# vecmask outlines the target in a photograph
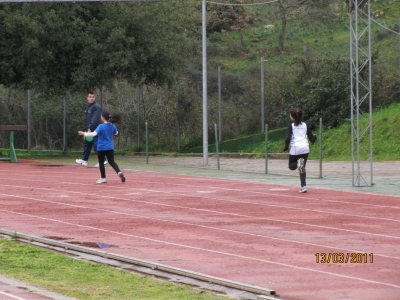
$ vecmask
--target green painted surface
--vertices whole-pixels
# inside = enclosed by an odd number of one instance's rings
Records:
[[[251,152],[251,149],[256,148],[265,140],[265,134],[261,133],[255,135],[247,136],[218,143],[219,152],[236,153],[245,152]],[[268,132],[268,137],[269,141],[282,141],[283,146],[286,132],[286,128],[280,128],[282,129],[272,130]],[[203,147],[198,147],[190,149],[181,151],[183,153],[203,153]],[[216,152],[216,144],[210,144],[208,148],[208,152]]]

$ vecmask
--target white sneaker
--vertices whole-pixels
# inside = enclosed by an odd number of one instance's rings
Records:
[[[301,187],[301,188],[299,192],[302,193],[307,193],[307,188],[308,187],[305,186]]]
[[[98,184],[107,183],[107,179],[105,178],[101,178],[95,182]]]
[[[76,163],[83,165],[88,165],[88,162],[84,160],[80,159],[76,159]]]
[[[95,167],[99,167],[99,163],[98,162],[95,166]],[[104,164],[105,165],[109,162],[105,161]]]

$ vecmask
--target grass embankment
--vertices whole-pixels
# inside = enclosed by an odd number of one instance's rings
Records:
[[[373,155],[373,161],[390,161],[399,160],[400,150],[400,132],[399,128],[400,114],[400,103],[394,103],[387,108],[375,111],[372,115]],[[351,160],[351,155],[352,151],[351,144],[351,130],[350,121],[338,128],[332,129],[323,129],[322,138],[322,150],[323,160],[334,161],[347,161]],[[269,143],[269,152],[283,152],[284,141],[273,141]],[[319,139],[310,149],[310,159],[319,159]],[[248,152],[257,153],[265,153],[265,142],[262,142],[258,147],[248,150]],[[361,147],[369,151],[369,136],[365,136],[361,141]],[[367,123],[360,118],[360,128],[365,129]],[[361,151],[361,159],[366,159],[367,156]],[[319,138],[319,130],[315,133]],[[368,118],[368,115],[364,115],[364,118]]]
[[[143,276],[123,270],[103,265],[80,261],[67,256],[33,246],[18,243],[12,240],[0,239],[0,273],[35,286],[79,299],[116,299],[120,300],[127,299],[150,299],[154,300],[161,299],[192,299],[197,300],[216,299],[228,299],[226,297],[203,291],[187,286],[163,281],[147,276]]]
[[[373,161],[392,161],[399,160],[400,152],[400,130],[397,128],[400,120],[400,103],[394,103],[386,108],[374,111],[372,115],[373,133]],[[350,161],[352,149],[351,146],[351,128],[350,121],[337,128],[329,129],[323,127],[322,138],[322,150],[323,160],[330,161]],[[278,136],[272,136],[268,142],[268,153],[281,153],[284,147],[284,139],[276,137],[283,136],[279,130],[275,130]],[[262,155],[265,153],[265,141],[263,141],[256,146],[248,146],[239,152],[246,153],[254,153]],[[318,136],[318,140],[315,144],[310,146],[310,159],[319,159],[320,148],[320,143],[319,128],[314,133]],[[369,136],[365,135],[361,142],[361,147],[369,151]],[[367,113],[360,120],[360,128],[365,130],[367,122],[361,120],[369,117]],[[73,162],[70,157],[63,156],[58,158],[60,162]],[[230,150],[223,151],[222,143],[220,146],[220,152],[235,152]],[[367,156],[361,151],[361,160],[366,159]],[[198,153],[203,151],[200,147]],[[230,141],[224,141],[229,144]],[[33,155],[28,158],[34,158]]]

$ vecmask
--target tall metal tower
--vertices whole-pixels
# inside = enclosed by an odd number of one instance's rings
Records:
[[[371,72],[371,31],[370,8],[370,0],[349,0],[350,30],[350,63],[351,85],[351,129],[352,151],[352,185],[357,187],[373,185],[372,135],[372,95]]]

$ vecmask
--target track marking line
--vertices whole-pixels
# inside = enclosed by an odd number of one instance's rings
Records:
[[[86,209],[112,213],[121,215],[125,215],[133,217],[145,218],[148,219],[174,223],[194,226],[222,231],[259,237],[287,242],[314,246],[321,247],[329,249],[338,249],[349,252],[353,252],[360,253],[366,251],[355,250],[316,244],[306,242],[302,242],[291,240],[272,237],[260,235],[252,233],[248,233],[226,229],[218,228],[190,223],[178,221],[171,220],[167,220],[139,215],[114,211],[98,208],[94,208],[81,205],[62,203],[34,198],[30,197],[13,195],[5,195],[17,198],[27,199],[40,202],[56,204]],[[392,256],[385,255],[374,252],[374,256],[379,256],[387,258],[400,259],[400,257]],[[116,197],[100,196],[98,197],[112,198]],[[85,193],[75,192],[79,194],[83,194]],[[134,201],[139,202],[143,203],[143,201]],[[125,201],[131,201],[130,199]]]
[[[41,219],[43,220],[55,222],[72,226],[95,230],[112,234],[126,236],[162,244],[180,247],[195,250],[233,257],[248,260],[256,261],[264,263],[276,265],[310,272],[314,272],[332,276],[354,280],[373,284],[382,285],[395,288],[400,290],[400,285],[391,284],[372,280],[364,279],[363,278],[345,275],[324,271],[282,263],[268,260],[240,255],[235,254],[226,252],[191,246],[154,239],[130,234],[108,230],[91,226],[76,224],[72,223],[49,218],[35,216],[18,212],[8,211],[0,209],[0,211],[4,211],[10,213]]]
[[[360,202],[353,202],[337,200],[325,199],[321,198],[317,199],[305,196],[286,195],[255,191],[248,189],[245,190],[243,189],[228,188],[215,186],[207,186],[207,188],[212,189],[218,189],[222,190],[243,192],[247,194],[256,194],[268,196],[273,196],[297,199],[315,201],[319,203],[323,202],[356,205],[357,207],[361,206],[381,208],[399,209],[400,211],[400,206],[393,206],[383,205],[371,204]],[[366,194],[374,195],[382,197],[393,198],[400,198],[400,196],[394,195],[387,195],[368,193],[359,193],[352,191],[348,191],[332,190],[339,193],[355,193],[359,195]],[[177,183],[167,183],[170,185],[174,185],[178,186],[198,188],[198,185],[192,185]],[[135,180],[135,182],[141,183],[160,184],[160,181],[153,181]],[[263,185],[277,186],[270,183],[259,183],[249,182],[251,183],[260,185],[265,184]],[[191,177],[186,178],[188,179],[195,180],[196,176]],[[224,182],[228,181],[229,183],[236,180],[224,180]],[[69,184],[75,184],[77,183],[64,182],[62,183]],[[166,176],[163,178],[170,178],[177,179],[174,177],[170,177]],[[90,184],[79,183],[82,185],[88,185],[93,186]],[[329,190],[333,189],[324,188],[322,189]],[[15,180],[24,180],[19,178]],[[292,209],[300,209],[294,207]],[[281,186],[281,183],[276,185]],[[34,181],[40,181],[38,180],[31,180]],[[247,183],[247,181],[242,181]],[[31,176],[38,177],[33,175]],[[215,180],[212,181],[215,183]],[[53,176],[50,177],[53,178]]]
[[[269,218],[240,214],[234,213],[220,212],[212,210],[201,209],[188,207],[186,206],[172,205],[161,203],[152,202],[141,200],[126,199],[118,197],[112,196],[106,196],[81,192],[74,192],[68,191],[71,193],[76,193],[84,195],[88,195],[98,197],[104,197],[110,199],[122,200],[163,206],[191,210],[200,211],[209,213],[210,212],[217,214],[234,216],[239,217],[251,218],[255,219],[281,223],[298,225],[311,227],[342,231],[347,232],[383,237],[396,239],[400,239],[400,237],[396,236],[387,235],[367,232],[363,231],[346,229],[334,227],[311,224],[300,222],[289,221]],[[141,190],[154,192],[155,193],[163,193],[182,196],[187,197],[197,197],[197,196],[167,192],[156,190],[151,190],[136,188]],[[203,196],[202,198],[214,200],[220,200],[213,198]],[[19,186],[19,188],[26,188],[23,186]],[[45,188],[36,188],[39,189],[43,189],[50,190]],[[379,218],[368,217],[373,219],[377,219]],[[232,202],[238,202],[236,201],[229,201]],[[228,201],[227,199],[222,201]],[[10,196],[15,196],[13,195],[7,195]]]
[[[184,194],[176,192],[171,192],[155,190],[150,190],[142,188],[135,188],[135,190],[139,190],[146,191],[176,195],[187,197],[200,197],[204,199],[237,203],[257,205],[290,209],[294,210],[303,211],[308,211],[322,213],[326,214],[341,215],[345,216],[371,219],[395,222],[400,222],[400,220],[394,219],[385,218],[368,216],[362,215],[351,214],[340,212],[335,212],[328,210],[302,208],[285,205],[269,204],[250,201],[236,200],[228,199],[214,198],[202,196],[196,196],[192,194]],[[259,194],[270,195],[288,198],[296,198],[305,199],[301,197],[290,196],[279,194],[275,194],[257,193]],[[247,191],[235,189],[228,189],[231,191],[242,191],[246,193],[250,193],[252,191]],[[398,207],[382,206],[380,208],[396,208]],[[65,184],[72,184],[76,185],[76,183],[62,182]],[[175,184],[182,186],[188,186],[183,184]],[[90,184],[78,184],[86,186]],[[127,189],[124,187],[114,187],[117,188],[122,188]],[[343,203],[348,204],[348,202],[340,202]],[[154,182],[145,182],[148,183],[156,183]],[[3,185],[6,186],[14,186],[12,185]],[[213,186],[209,188],[214,188]]]
[[[10,298],[16,299],[19,300],[27,300],[26,298],[22,298],[11,294],[6,292],[0,291],[0,294],[2,294]]]

